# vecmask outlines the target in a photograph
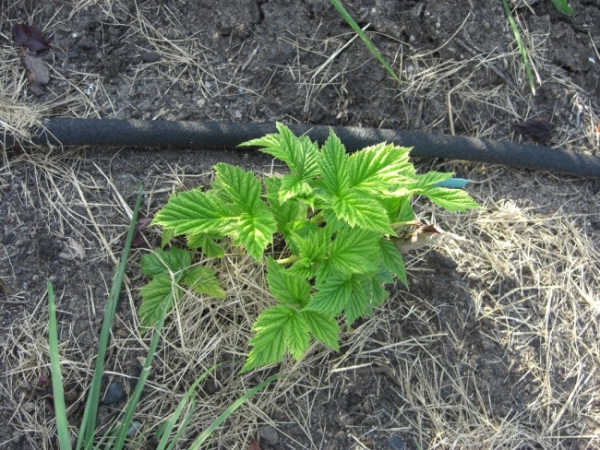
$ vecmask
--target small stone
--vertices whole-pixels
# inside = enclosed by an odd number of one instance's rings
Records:
[[[480,281],[480,279],[481,279],[479,275],[475,273],[469,273],[467,276],[468,279],[472,281]]]
[[[9,232],[3,236],[0,242],[1,243],[4,245],[8,245],[12,243],[15,237],[15,233],[13,232]]]
[[[405,442],[401,439],[398,437],[394,435],[389,438],[389,442],[391,449],[396,450],[404,450],[405,448]]]
[[[12,441],[15,443],[19,443],[22,441],[24,434],[22,431],[16,430],[12,432]]]
[[[133,421],[130,426],[127,432],[126,437],[131,437],[137,433],[142,428],[142,424],[141,423],[137,421]]]
[[[26,412],[31,413],[35,411],[35,404],[32,402],[27,402],[23,407]]]
[[[278,444],[279,439],[277,430],[273,427],[269,425],[262,427],[258,429],[258,434],[259,438],[263,440],[268,444],[274,446]]]
[[[160,56],[158,53],[150,51],[142,51],[140,55],[140,57],[144,62],[148,63],[152,63],[156,62],[160,60]]]
[[[102,403],[106,405],[110,405],[118,403],[123,400],[126,394],[125,390],[121,384],[116,382],[111,382],[108,387],[107,391],[102,401]]]

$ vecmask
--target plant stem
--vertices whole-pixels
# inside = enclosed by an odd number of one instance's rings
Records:
[[[280,265],[284,265],[291,264],[299,260],[301,256],[297,255],[292,255],[286,258],[282,258],[275,261]]]

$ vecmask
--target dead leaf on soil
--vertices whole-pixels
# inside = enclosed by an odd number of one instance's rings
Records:
[[[26,74],[29,82],[29,89],[37,95],[41,95],[49,81],[49,70],[44,60],[37,54],[24,51],[21,56],[21,60],[26,70]]]
[[[12,293],[12,291],[9,285],[4,280],[0,278],[0,295],[8,295]]]
[[[530,137],[537,142],[544,142],[550,140],[553,128],[553,124],[547,120],[542,118],[533,118],[525,121],[519,122],[512,125],[513,130],[525,137]]]
[[[36,53],[51,48],[45,38],[43,31],[34,26],[25,24],[16,24],[13,30],[16,42],[27,47],[32,52]]]
[[[261,447],[259,443],[255,438],[251,439],[249,444],[247,448],[247,450],[261,450]]]
[[[419,223],[418,227],[409,228],[404,235],[394,238],[393,241],[397,248],[402,252],[413,250],[426,246],[441,244],[444,239],[452,239],[456,241],[467,242],[467,239],[463,238],[452,233],[446,232],[437,226]]]
[[[146,243],[146,242],[142,231],[151,223],[152,219],[151,217],[146,217],[140,214],[137,221],[132,241],[132,248],[143,247]],[[121,246],[125,246],[126,236],[121,239]]]

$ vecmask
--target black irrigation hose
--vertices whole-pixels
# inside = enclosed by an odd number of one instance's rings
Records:
[[[516,167],[600,179],[600,157],[533,145],[488,140],[411,131],[349,127],[339,127],[291,125],[292,131],[297,134],[308,134],[312,139],[323,143],[332,128],[350,152],[367,146],[386,141],[401,146],[414,148],[410,156],[473,161],[498,164]],[[52,118],[45,122],[46,130],[36,133],[34,140],[36,144],[115,146],[197,148],[235,148],[238,144],[276,131],[275,123],[235,123],[84,119]]]

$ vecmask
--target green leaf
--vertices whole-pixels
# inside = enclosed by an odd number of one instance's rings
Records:
[[[143,287],[141,291],[142,301],[139,311],[140,320],[142,327],[154,327],[158,322],[161,316],[161,312],[164,305],[168,302],[167,311],[171,308],[174,302],[178,300],[183,292],[183,289],[174,282],[169,274],[164,273],[155,276],[147,285]]]
[[[385,285],[393,282],[393,279],[390,273],[385,270],[381,270],[376,274],[369,277],[363,277],[361,280],[361,284],[366,295],[368,304],[364,314],[372,315],[372,308],[379,306],[389,297],[389,292],[385,289]]]
[[[301,358],[308,348],[309,342],[309,328],[296,309],[286,305],[279,305],[270,308],[261,313],[252,328],[257,334],[249,341],[252,347],[242,371],[246,371],[256,367],[277,363],[281,361],[287,348],[297,361]]]
[[[164,249],[164,248],[175,234],[175,231],[171,228],[163,228],[163,233],[161,237],[161,240],[160,247]]]
[[[300,315],[307,325],[309,330],[315,338],[330,348],[336,351],[339,351],[339,345],[338,341],[339,337],[339,327],[337,321],[328,315],[323,314],[319,312],[305,309],[300,312]]]
[[[404,223],[413,221],[417,218],[411,204],[411,196],[400,197],[400,204],[399,209],[395,218],[395,222]]]
[[[346,276],[342,274],[334,274],[328,279],[321,283],[317,283],[315,287],[316,291],[309,303],[306,309],[320,312],[326,315],[335,316],[345,309],[350,299],[354,283],[352,277]]]
[[[332,208],[338,218],[342,219],[351,226],[374,231],[385,234],[393,234],[394,230],[391,228],[387,213],[382,204],[368,194],[363,192],[355,191],[348,191],[333,198],[332,204]]]
[[[366,313],[368,308],[367,295],[363,286],[359,280],[353,278],[353,282],[352,291],[346,307],[345,312],[347,323],[347,329],[349,330],[354,321]]]
[[[260,198],[261,194],[261,185],[259,181],[253,173],[245,171],[239,167],[230,165],[225,163],[219,163],[214,166],[216,170],[216,178],[212,185],[213,189],[217,192],[219,197],[227,203],[233,204],[235,210],[251,214],[264,210],[264,205]]]
[[[331,247],[330,254],[330,260],[334,268],[344,274],[363,273],[376,270],[379,250],[378,242],[380,234],[366,230],[358,229],[354,229],[346,227],[340,230],[336,235]]]
[[[255,146],[262,147],[260,151],[271,155],[286,163],[293,175],[297,176],[299,180],[305,181],[318,176],[318,146],[307,137],[297,137],[292,133],[290,129],[281,123],[276,124],[279,134],[269,134],[263,138],[251,140],[240,145],[243,146]]]
[[[283,180],[279,178],[268,178],[264,181],[267,187],[267,198],[271,212],[277,224],[277,228],[287,237],[294,229],[297,222],[306,220],[306,206],[294,201],[280,201],[279,192]]]
[[[176,247],[174,247],[169,250],[156,249],[153,253],[146,254],[142,257],[141,264],[141,269],[144,274],[151,278],[161,274],[172,272],[175,273],[187,269],[191,264],[191,256],[187,251]]]
[[[372,192],[383,192],[389,189],[392,184],[397,184],[404,179],[409,180],[408,175],[412,178],[414,174],[414,166],[410,163],[409,158],[410,149],[397,147],[393,145],[382,143],[362,150],[353,154],[349,159],[349,168],[350,185],[358,189],[365,190]]]
[[[260,262],[265,249],[268,244],[272,242],[273,235],[277,230],[277,225],[271,213],[270,213],[266,207],[262,210],[258,211],[254,211],[254,214],[244,213],[240,216],[237,226],[238,235],[235,239],[235,243],[240,243],[246,248],[250,255]]]
[[[331,244],[331,237],[326,229],[321,228],[311,233],[305,238],[303,238],[296,234],[293,239],[298,248],[298,253],[302,260],[306,261],[310,264],[317,264],[323,261],[326,257]]]
[[[216,238],[220,238],[222,237],[215,234],[201,233],[201,234],[188,235],[188,245],[190,249],[196,249],[200,248],[205,256],[209,258],[221,258],[224,256],[225,252],[224,248],[219,245],[215,240]]]
[[[558,11],[563,14],[567,15],[571,15],[574,13],[574,9],[569,5],[567,0],[552,0],[552,2],[557,11]]]
[[[343,145],[337,136],[331,131],[329,136],[322,148],[319,160],[319,165],[322,177],[319,183],[330,195],[337,196],[348,189],[350,183],[349,178],[348,167],[349,161]]]
[[[474,199],[465,191],[461,190],[436,187],[428,187],[421,190],[421,193],[437,205],[450,211],[463,211],[471,209],[475,209],[480,207]]]
[[[173,230],[174,234],[197,234],[214,232],[226,234],[225,232],[235,217],[225,203],[214,195],[214,193],[204,193],[197,190],[191,190],[179,194],[171,198],[168,202],[157,214],[153,220],[152,224],[157,224]]]
[[[408,282],[403,259],[401,252],[398,249],[392,242],[384,238],[379,241],[381,259],[384,268],[395,275],[404,285],[409,290]]]
[[[307,197],[311,195],[313,191],[313,189],[310,184],[298,175],[290,174],[283,177],[279,195],[279,201],[284,202],[297,197]]]
[[[184,273],[183,279],[186,285],[197,293],[210,295],[215,298],[221,299],[225,298],[225,294],[216,277],[216,272],[210,268],[196,265],[187,269]]]
[[[410,190],[416,190],[441,183],[446,181],[453,177],[454,173],[450,172],[446,173],[442,172],[431,171],[421,175],[419,175],[414,179],[410,185]]]
[[[283,267],[272,258],[267,259],[267,281],[270,291],[274,297],[282,303],[296,305],[302,307],[308,303],[310,295],[311,287],[305,278],[297,275],[288,273]]]

